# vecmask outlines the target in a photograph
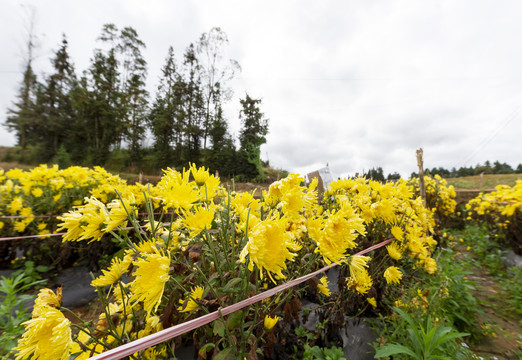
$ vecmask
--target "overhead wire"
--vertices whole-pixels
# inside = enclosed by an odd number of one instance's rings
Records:
[[[503,122],[502,122],[491,132],[485,137],[482,140],[473,150],[464,157],[456,164],[455,168],[459,168],[466,165],[470,161],[474,158],[479,151],[480,151],[496,137],[502,129],[506,127],[509,123],[520,116],[521,111],[522,107],[522,102],[505,118]]]

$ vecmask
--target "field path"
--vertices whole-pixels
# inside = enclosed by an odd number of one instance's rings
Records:
[[[507,301],[508,296],[499,285],[497,280],[484,269],[479,266],[473,266],[473,275],[469,276],[470,280],[476,281],[476,289],[473,293],[478,300],[484,313],[479,315],[479,323],[484,323],[486,327],[485,331],[489,332],[491,336],[484,336],[479,343],[471,345],[471,349],[478,355],[492,359],[519,359],[522,343],[522,326],[521,328],[522,319]]]

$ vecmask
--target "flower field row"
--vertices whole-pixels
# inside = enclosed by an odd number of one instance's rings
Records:
[[[60,170],[57,165],[50,167],[42,165],[28,171],[23,171],[19,169],[13,169],[6,172],[0,169],[0,215],[0,235],[7,236],[18,234],[47,234],[53,231],[56,223],[52,217],[45,217],[49,215],[58,215],[70,209],[74,206],[81,205],[85,197],[94,196],[104,202],[112,200],[116,195],[115,191],[133,191],[134,186],[130,186],[116,175],[111,174],[101,167],[89,168],[75,166]]]
[[[415,271],[436,272],[437,266],[431,255],[436,242],[429,234],[435,225],[431,210],[424,208],[421,199],[415,196],[410,185],[403,181],[383,184],[362,178],[339,180],[331,184],[320,204],[317,200],[316,182],[304,186],[304,179],[295,173],[273,184],[257,198],[249,193],[238,193],[222,188],[219,180],[203,168],[192,167],[181,172],[167,169],[158,185],[140,188],[144,192],[130,191],[121,185],[103,198],[90,194],[81,205],[59,217],[59,231],[67,231],[63,241],[94,244],[108,236],[123,249],[92,284],[104,302],[104,309],[96,323],[71,324],[60,310],[60,294],[47,289],[40,292],[33,314],[18,345],[19,357],[37,356],[41,359],[87,358],[130,341],[240,301],[262,291],[332,263],[341,264],[339,291],[333,294],[325,276],[297,289],[287,290],[245,310],[236,312],[196,331],[192,338],[202,357],[230,354],[241,357],[258,353],[270,354],[276,342],[284,341],[285,333],[273,330],[279,327],[295,326],[303,295],[332,309],[331,314],[348,314],[355,309],[373,311],[398,299],[397,285]],[[134,355],[141,358],[169,358],[181,338],[172,343],[161,344]],[[384,249],[374,251],[371,256],[352,256],[358,251],[391,237],[395,240]],[[150,214],[144,218],[137,215],[144,209]],[[135,231],[123,230],[130,227]]]
[[[466,208],[469,212],[469,219],[474,218],[486,224],[491,233],[502,241],[505,241],[509,247],[519,254],[522,254],[522,180],[517,180],[516,184],[512,187],[505,185],[498,185],[495,191],[486,194],[482,194],[473,199],[466,204]]]

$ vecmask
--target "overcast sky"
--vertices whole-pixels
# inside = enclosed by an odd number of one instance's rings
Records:
[[[35,67],[39,75],[50,71],[49,61],[65,33],[68,39],[70,53],[78,75],[87,68],[103,24],[113,23],[119,28],[134,27],[147,47],[144,55],[148,63],[148,88],[153,96],[169,45],[173,47],[178,61],[187,46],[213,27],[219,26],[229,37],[228,57],[238,61],[243,70],[232,84],[235,95],[226,108],[232,131],[236,136],[239,129],[239,100],[248,92],[251,97],[262,98],[261,109],[269,120],[269,134],[261,156],[274,167],[304,174],[329,164],[333,177],[345,177],[381,165],[386,173],[397,171],[405,178],[416,169],[415,149],[423,147],[425,167],[457,167],[497,160],[517,166],[522,158],[522,2],[489,0],[330,1],[324,0],[202,1],[104,0],[74,1],[60,0],[30,1],[0,0],[0,122],[5,121],[7,108],[13,103],[22,78],[24,34],[27,17],[23,4],[35,6],[37,17],[35,32],[42,39]],[[2,127],[0,131],[0,145],[14,145],[16,139]]]

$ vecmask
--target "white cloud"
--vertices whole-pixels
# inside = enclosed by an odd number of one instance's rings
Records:
[[[447,168],[498,159],[515,166],[522,161],[520,142],[522,136],[521,111],[515,112],[522,104],[522,52],[518,46],[522,25],[518,18],[522,4],[517,2],[473,1],[347,1],[199,1],[186,2],[156,1],[93,1],[81,3],[55,0],[42,3],[33,1],[39,12],[39,29],[46,34],[39,69],[48,70],[48,59],[59,42],[63,31],[68,36],[72,57],[79,72],[87,67],[102,25],[111,22],[120,27],[133,26],[147,45],[145,56],[149,64],[149,88],[153,94],[168,47],[173,45],[177,59],[181,59],[186,46],[214,26],[221,26],[230,39],[229,56],[239,61],[244,71],[234,82],[235,98],[226,108],[233,133],[239,132],[239,100],[247,91],[251,96],[263,98],[262,110],[270,120],[270,132],[261,154],[268,157],[273,166],[304,173],[329,163],[334,176],[344,176],[379,166],[386,172],[399,171],[404,177],[416,170],[415,150],[423,146],[426,167],[442,166]],[[20,70],[20,59],[14,58],[19,43],[6,34],[22,30],[17,2],[3,2],[1,39],[7,55],[0,57],[0,70]],[[14,97],[21,74],[0,73],[0,120]],[[0,145],[12,144],[6,134],[3,128],[0,132]]]

